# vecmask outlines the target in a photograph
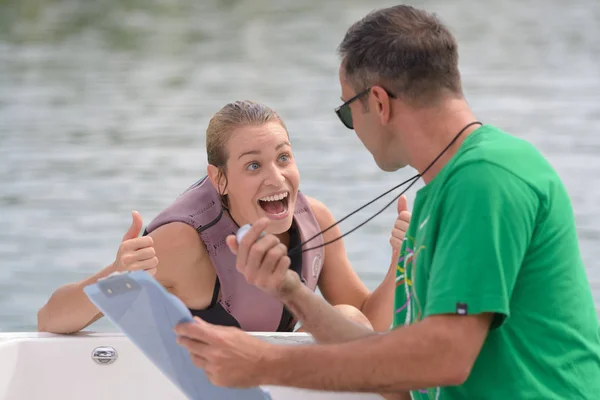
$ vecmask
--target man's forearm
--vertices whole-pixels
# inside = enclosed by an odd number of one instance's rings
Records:
[[[291,346],[275,346],[273,356],[262,361],[261,370],[264,371],[262,384],[267,385],[292,386],[306,389],[379,393],[396,393],[424,388],[460,384],[460,379],[465,379],[461,357],[453,353],[443,335],[432,333],[422,322],[408,327],[403,327],[386,334],[373,336],[340,344]]]
[[[288,308],[302,324],[303,328],[313,336],[318,343],[339,343],[377,334],[370,329],[347,319],[343,314],[332,306],[324,299],[308,289],[306,286],[302,285],[290,296],[283,301]]]
[[[295,297],[285,302],[288,308],[302,323],[305,330],[313,335],[317,342],[324,344],[331,343],[341,343],[377,334],[366,327],[349,320],[322,298],[302,285],[302,290],[297,293]],[[411,400],[409,392],[398,392],[394,393],[379,393],[385,400]],[[380,296],[384,296],[385,287],[383,288],[390,274],[389,272],[385,280],[380,286]],[[390,306],[389,314],[391,315],[392,311]],[[376,300],[370,304],[376,304]]]
[[[393,393],[378,393],[386,400],[412,400],[410,393],[411,392],[405,391],[401,392]]]

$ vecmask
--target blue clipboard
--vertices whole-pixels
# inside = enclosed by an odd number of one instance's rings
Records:
[[[224,388],[213,385],[207,378],[203,370],[194,365],[187,350],[176,343],[176,336],[172,329],[179,323],[193,320],[192,315],[180,299],[170,293],[148,273],[143,270],[112,275],[84,288],[84,292],[97,307],[144,353],[147,358],[191,400],[272,400],[270,395],[260,387],[246,389]]]

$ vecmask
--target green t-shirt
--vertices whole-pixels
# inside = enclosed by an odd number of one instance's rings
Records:
[[[404,242],[397,269],[394,327],[412,323],[435,314],[476,314],[486,312],[496,313],[491,329],[467,381],[459,386],[426,389],[412,392],[413,399],[570,399],[600,399],[600,327],[590,288],[580,254],[570,199],[556,172],[533,146],[492,126],[484,125],[466,137],[457,153],[431,182],[418,191],[414,204],[411,223]]]

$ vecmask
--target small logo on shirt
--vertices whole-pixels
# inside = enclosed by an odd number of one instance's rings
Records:
[[[456,314],[461,315],[467,315],[468,313],[468,306],[466,303],[462,303],[458,302],[460,303],[456,303]]]

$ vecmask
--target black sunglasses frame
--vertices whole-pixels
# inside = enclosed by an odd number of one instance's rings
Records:
[[[354,129],[352,118],[352,114],[349,108],[349,106],[352,102],[366,94],[373,88],[369,87],[364,90],[360,92],[339,106],[334,110],[336,114],[345,127],[352,130]],[[393,93],[384,88],[383,89],[389,97],[395,99],[396,97]],[[345,116],[348,115],[349,117]]]

